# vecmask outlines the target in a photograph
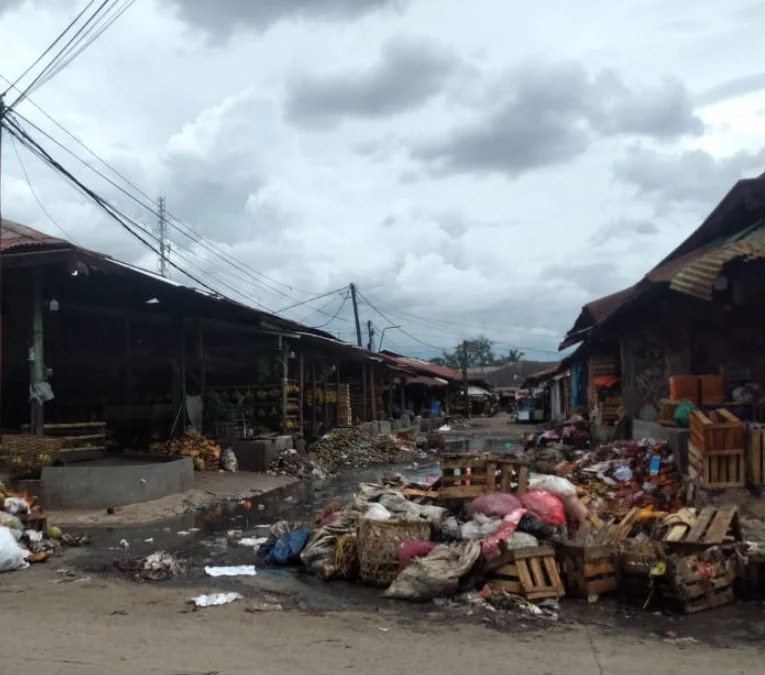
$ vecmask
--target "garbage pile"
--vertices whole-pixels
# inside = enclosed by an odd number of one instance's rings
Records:
[[[311,477],[320,479],[344,469],[361,468],[379,464],[396,463],[409,461],[417,455],[416,442],[403,434],[373,436],[357,428],[336,428],[317,440],[309,446],[307,456],[295,450],[284,450],[271,464],[269,468],[271,473],[295,476],[299,478]]]
[[[69,539],[57,526],[47,527],[47,521],[37,503],[37,498],[26,494],[13,492],[0,483],[0,572],[14,571],[28,568],[30,564],[47,561],[61,545],[69,545]],[[77,545],[82,542],[80,538],[72,538]]]
[[[601,595],[619,592],[643,606],[661,602],[661,607],[686,614],[735,601],[733,579],[746,573],[743,565],[747,552],[735,508],[707,508],[700,511],[682,506],[681,482],[665,445],[647,441],[616,443],[555,460],[554,473],[532,475],[527,482],[523,465],[500,455],[459,455],[469,469],[457,478],[444,476],[427,485],[408,484],[402,476],[390,476],[373,483],[363,483],[350,504],[333,500],[314,523],[277,523],[259,553],[267,564],[300,564],[324,580],[340,579],[357,580],[384,588],[384,597],[417,601],[468,596],[494,607],[523,607],[546,602],[546,610],[523,610],[538,616],[553,617],[555,603],[565,595],[593,600]],[[549,462],[553,459],[548,447],[538,452]],[[512,483],[503,472],[514,466]],[[454,499],[455,489],[463,491],[464,498]]]

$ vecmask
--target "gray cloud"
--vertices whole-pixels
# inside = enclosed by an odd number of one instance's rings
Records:
[[[653,200],[660,209],[685,204],[707,204],[716,202],[736,181],[749,174],[759,174],[765,167],[765,149],[755,153],[740,152],[727,158],[715,158],[702,150],[686,151],[677,156],[635,146],[614,165],[614,173],[617,178],[633,186],[639,195]]]
[[[620,266],[612,262],[603,261],[583,264],[575,263],[568,265],[555,264],[547,266],[541,269],[538,279],[547,283],[555,281],[572,284],[586,293],[589,297],[598,297],[611,292],[625,282],[620,270]]]
[[[695,98],[698,105],[710,105],[751,93],[765,89],[765,73],[761,72],[726,81],[712,87],[698,94]]]
[[[489,111],[469,124],[451,130],[440,137],[415,145],[412,152],[415,158],[432,164],[438,171],[449,173],[493,172],[516,176],[528,170],[565,163],[582,154],[597,138],[635,135],[667,140],[689,134],[694,135],[703,133],[703,123],[694,113],[689,94],[682,83],[667,79],[659,85],[643,89],[630,89],[617,73],[608,71],[592,77],[580,64],[568,63],[544,67],[518,69],[503,81],[488,88],[487,103],[494,100],[499,102],[489,106]]]
[[[241,28],[252,27],[259,29],[264,29],[281,20],[288,19],[344,20],[357,18],[376,11],[402,8],[409,0],[225,0],[167,0],[175,6],[180,17],[190,24],[203,29],[211,35],[227,36]]]
[[[339,123],[344,117],[375,118],[389,116],[419,105],[438,94],[462,63],[455,53],[441,46],[425,42],[391,41],[383,47],[380,60],[373,68],[365,71],[343,72],[327,75],[313,75],[306,73],[294,76],[288,83],[285,106],[288,119],[300,126],[329,126]]]
[[[658,234],[661,231],[654,221],[625,218],[621,218],[605,224],[597,230],[590,236],[589,241],[593,244],[597,246],[603,245],[616,238],[623,239],[628,238],[633,240]]]

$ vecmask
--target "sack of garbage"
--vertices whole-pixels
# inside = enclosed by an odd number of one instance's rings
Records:
[[[544,490],[557,496],[563,500],[567,497],[576,496],[576,486],[567,479],[557,476],[544,474],[543,475],[532,477],[529,482],[529,486],[531,490]]]
[[[532,535],[521,531],[517,531],[504,541],[509,549],[514,549],[533,548],[539,546],[539,541]]]
[[[0,526],[0,572],[5,572],[29,568],[29,564],[26,559],[29,557],[29,552],[19,547],[16,539],[8,527]]]
[[[437,597],[453,595],[459,588],[461,579],[470,572],[480,556],[481,549],[479,542],[464,542],[450,545],[440,545],[425,557],[415,559],[400,573],[387,590],[383,593],[383,597],[407,600],[427,601]]]
[[[7,513],[0,511],[0,526],[5,527],[20,533],[24,530],[23,525],[21,521],[17,516]]]
[[[230,448],[226,448],[221,454],[221,460],[220,458],[221,467],[224,471],[233,472],[238,472],[238,461],[234,451]]]
[[[502,524],[501,518],[490,518],[479,513],[476,513],[473,519],[464,524],[459,527],[460,540],[480,540],[489,537],[497,531]]]
[[[514,495],[506,493],[492,493],[475,498],[468,507],[467,515],[470,520],[476,513],[495,518],[503,518],[522,507],[521,502]]]
[[[297,562],[312,532],[308,529],[298,529],[282,535],[273,544],[268,543],[260,548],[259,553],[264,562],[268,564],[278,564],[287,565]]]
[[[560,498],[547,490],[536,489],[524,494],[521,498],[522,506],[535,515],[545,523],[552,526],[562,526],[566,525],[566,516],[564,506]]]
[[[26,514],[30,512],[30,507],[26,500],[16,497],[7,497],[4,501],[4,510],[9,513],[16,515],[21,513]]]
[[[499,541],[508,539],[515,533],[522,518],[526,515],[527,511],[523,508],[519,508],[504,518],[499,528],[493,535],[486,539],[481,544],[481,554],[487,559],[492,559],[500,555]]]
[[[378,503],[372,503],[364,515],[364,519],[379,520],[389,520],[392,516],[391,512],[384,506]]]
[[[447,513],[446,508],[429,505],[419,505],[407,499],[399,492],[390,492],[379,496],[378,503],[388,509],[393,517],[408,519],[424,519],[438,526],[445,517]]]
[[[537,539],[549,539],[558,534],[558,528],[550,525],[546,523],[541,519],[532,513],[526,513],[520,520],[518,524],[518,531],[531,535]]]
[[[440,534],[443,539],[450,541],[461,541],[461,527],[456,517],[450,516],[441,523],[440,530]]]
[[[330,524],[315,530],[308,540],[300,556],[302,562],[310,572],[325,580],[329,580],[337,576],[340,571],[336,563],[336,553],[338,541],[341,537],[356,533],[357,517],[351,513],[344,513]]]
[[[400,563],[399,568],[399,572],[406,568],[412,560],[426,556],[439,545],[435,542],[416,540],[405,540],[401,545],[399,551],[399,557]]]
[[[581,502],[576,494],[562,499],[566,516],[568,520],[576,523],[580,523],[588,516],[588,510]]]

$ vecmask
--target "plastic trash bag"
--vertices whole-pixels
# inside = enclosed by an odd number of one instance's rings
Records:
[[[461,579],[470,572],[480,556],[481,548],[479,542],[465,542],[456,544],[438,546],[427,556],[415,559],[400,573],[387,590],[383,593],[383,597],[398,599],[426,601],[437,597],[453,595],[459,588]]]
[[[558,533],[558,528],[545,523],[542,519],[532,513],[528,513],[523,516],[518,524],[518,531],[531,535],[537,539],[549,539]],[[565,517],[564,522],[565,525]]]
[[[21,521],[17,516],[7,513],[0,511],[0,526],[3,527],[9,528],[19,533],[23,531],[23,525]]]
[[[238,461],[236,456],[233,450],[229,447],[224,450],[221,454],[221,468],[226,471],[231,472],[238,472]]]
[[[21,513],[29,513],[30,509],[28,503],[23,499],[15,497],[7,497],[4,502],[4,510],[14,515]]]
[[[378,503],[372,503],[369,507],[364,516],[367,519],[380,521],[381,520],[387,520],[391,519],[392,515],[386,507]]]
[[[400,559],[399,573],[408,566],[412,560],[426,556],[439,546],[434,542],[415,540],[405,540],[401,545],[399,551],[399,561]]]
[[[490,518],[479,513],[476,513],[473,519],[459,527],[460,539],[465,540],[480,540],[491,536],[499,529],[502,524],[502,520],[498,518]]]
[[[588,511],[575,494],[562,499],[567,519],[573,522],[580,523],[588,516]]]
[[[502,523],[496,533],[481,543],[481,554],[487,559],[491,559],[496,557],[500,554],[499,541],[509,539],[516,531],[520,522],[527,512],[524,508],[519,508],[515,511],[502,519]]]
[[[312,533],[310,529],[298,529],[281,536],[271,544],[266,544],[260,548],[259,553],[264,562],[268,564],[276,564],[287,565],[299,561],[300,555]]]
[[[567,479],[557,476],[544,474],[543,475],[532,477],[529,482],[529,486],[531,490],[545,490],[563,499],[570,496],[576,496],[576,486]]]
[[[556,495],[546,490],[536,489],[524,494],[521,498],[521,502],[524,508],[525,508],[545,523],[552,526],[562,526],[566,525],[566,517],[564,505],[560,498]]]
[[[475,498],[468,507],[467,515],[470,520],[477,513],[496,518],[503,518],[522,507],[521,503],[515,495],[504,493],[492,493]]]
[[[29,552],[19,547],[16,539],[8,527],[0,527],[0,572],[6,572],[29,568],[28,560]]]
[[[697,407],[690,401],[684,399],[677,407],[674,414],[674,420],[679,427],[688,428],[690,425],[690,418],[691,414]]]

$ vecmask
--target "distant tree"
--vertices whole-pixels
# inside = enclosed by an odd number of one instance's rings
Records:
[[[444,352],[441,356],[430,359],[430,363],[446,366],[455,369],[462,368],[466,352],[467,356],[467,368],[498,366],[523,360],[524,353],[516,349],[510,350],[507,355],[498,357],[494,351],[494,343],[486,337],[481,335],[473,339],[461,341],[451,352]]]

